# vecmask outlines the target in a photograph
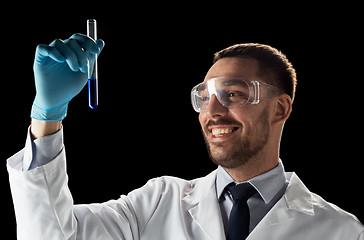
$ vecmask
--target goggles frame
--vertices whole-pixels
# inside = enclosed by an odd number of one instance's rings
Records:
[[[261,101],[277,95],[284,92],[278,88],[269,84],[254,80],[250,80],[242,78],[232,78],[218,77],[209,79],[199,84],[192,88],[191,93],[191,102],[193,107],[196,112],[205,112],[212,96],[215,95],[217,99],[221,105],[227,108],[236,108],[241,107],[252,104],[257,104]],[[221,88],[225,87],[227,88],[235,84],[240,84],[240,88],[248,87],[245,89],[245,93],[240,93],[243,97],[239,97],[243,100],[234,102],[227,100],[229,93]],[[207,90],[207,94],[203,97],[200,92]]]

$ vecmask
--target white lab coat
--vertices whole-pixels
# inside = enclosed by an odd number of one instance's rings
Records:
[[[137,239],[144,240],[184,240],[188,239],[205,240],[225,240],[225,234],[215,188],[216,171],[212,172],[208,176],[190,181],[172,177],[162,177],[150,180],[146,185],[118,199],[100,204],[82,205],[73,205],[72,197],[67,185],[66,163],[64,150],[51,162],[41,167],[28,171],[20,171],[24,154],[23,150],[8,160],[8,169],[18,228],[18,240],[26,240],[41,239],[50,240],[70,239],[85,240]],[[295,173],[287,173],[288,186],[285,194],[254,229],[247,239],[252,240],[308,240],[364,240],[364,227],[354,216],[327,202],[317,195],[310,192],[299,179]]]

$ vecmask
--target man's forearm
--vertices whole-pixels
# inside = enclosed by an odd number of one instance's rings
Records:
[[[31,124],[31,132],[32,138],[33,140],[39,138],[55,133],[61,129],[62,125],[62,121],[42,121],[34,119],[32,119]]]

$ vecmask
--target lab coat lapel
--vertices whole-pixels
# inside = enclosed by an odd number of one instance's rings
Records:
[[[267,214],[251,233],[247,239],[261,239],[262,235],[260,234],[267,234],[264,230],[271,227],[278,228],[282,225],[294,220],[298,216],[297,212],[299,212],[310,215],[314,215],[314,209],[313,205],[311,192],[308,190],[295,173],[287,173],[287,178],[289,182],[288,186],[284,195],[276,204]]]
[[[197,183],[194,190],[189,196],[188,200],[192,206],[188,211],[200,230],[202,230],[208,237],[208,239],[215,240],[221,240],[225,239],[225,234],[221,214],[219,203],[217,199],[215,184],[216,174],[216,170],[201,180],[201,182]]]

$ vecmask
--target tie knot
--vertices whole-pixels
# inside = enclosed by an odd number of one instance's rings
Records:
[[[233,186],[228,186],[228,190],[231,194],[233,198],[233,200],[241,200],[246,201],[253,195],[257,192],[255,188],[249,183],[244,183]]]

